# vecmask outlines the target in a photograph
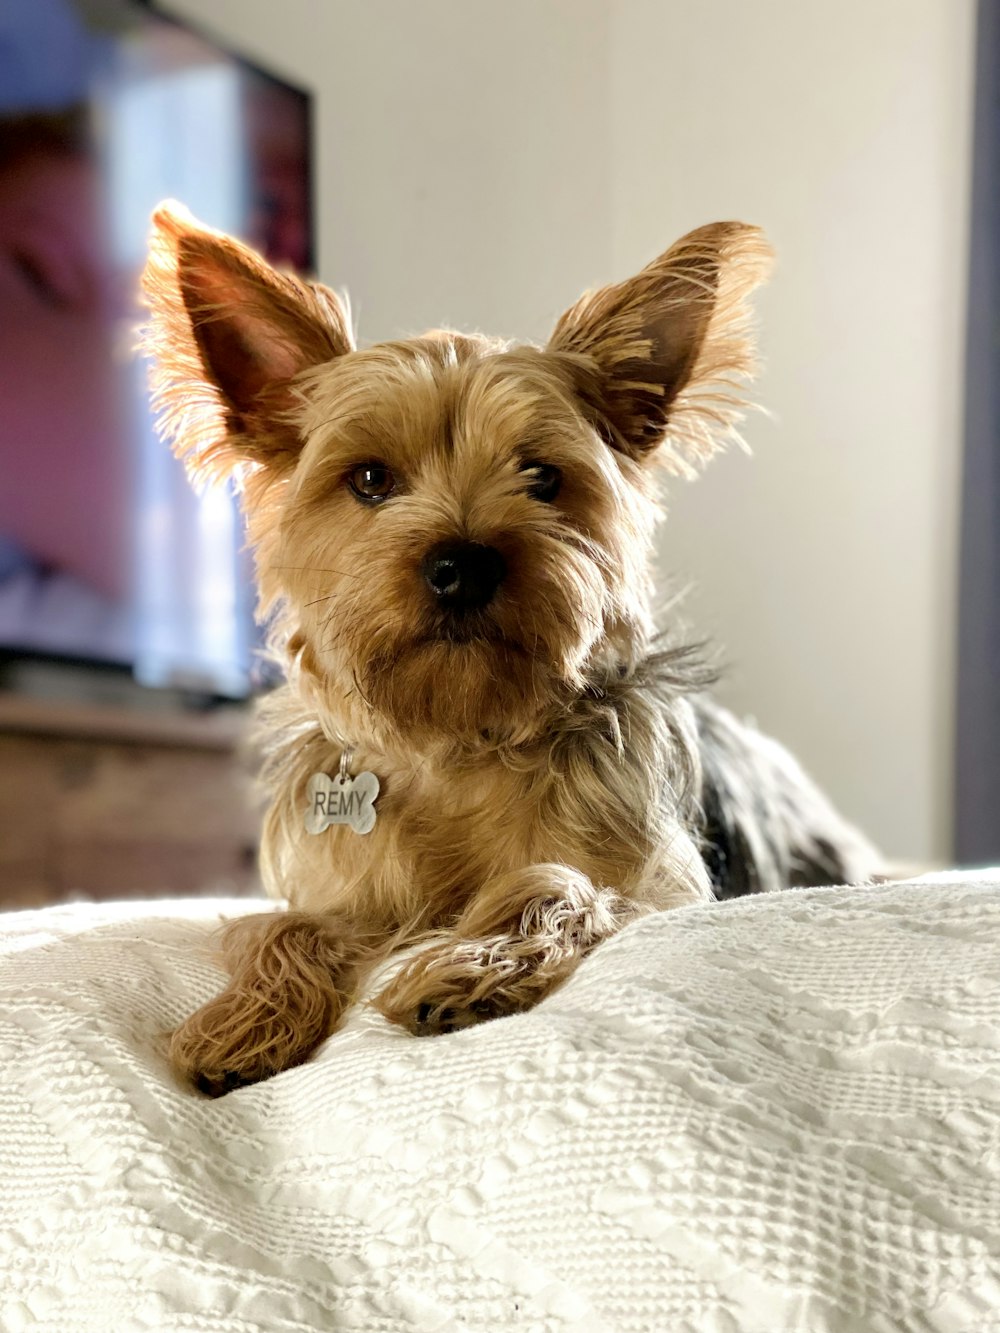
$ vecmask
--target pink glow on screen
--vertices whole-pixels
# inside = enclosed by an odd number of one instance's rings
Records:
[[[224,490],[196,494],[152,429],[144,368],[135,355],[136,289],[152,209],[163,197],[179,198],[202,220],[248,239],[274,261],[309,269],[308,103],[302,94],[257,72],[188,31],[138,10],[120,33],[94,35],[68,0],[16,0],[0,25],[0,88],[5,87],[4,60],[15,72],[16,97],[0,99],[0,647],[131,664],[142,680],[241,695],[248,687],[254,641],[249,573],[235,501]],[[32,33],[40,2],[59,47],[48,52]]]

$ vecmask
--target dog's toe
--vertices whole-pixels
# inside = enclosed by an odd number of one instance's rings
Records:
[[[210,1073],[200,1071],[194,1075],[192,1081],[197,1090],[209,1097],[217,1098],[237,1089],[261,1081],[269,1075],[252,1076],[233,1070],[227,1070],[219,1073]]]
[[[452,1008],[442,1008],[426,1001],[419,1005],[409,1026],[414,1035],[423,1036],[433,1036],[446,1034],[468,1025],[460,1011]]]
[[[445,1035],[478,1025],[487,1020],[502,1016],[507,1010],[494,1002],[486,1000],[472,1002],[466,1007],[440,1007],[428,1002],[419,1005],[408,1028],[416,1036],[430,1036]]]

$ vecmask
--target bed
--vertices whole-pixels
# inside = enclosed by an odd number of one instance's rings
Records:
[[[220,919],[249,910],[246,900],[77,905],[0,916],[0,1323],[4,1333],[150,1330],[223,1333],[567,1331],[650,1333],[986,1333],[1000,1326],[1000,870],[875,887],[818,889],[674,911],[638,921],[590,957],[567,984],[533,1011],[435,1039],[414,1039],[362,1005],[308,1065],[212,1102],[175,1083],[163,1059],[161,1034],[221,986],[210,943]]]

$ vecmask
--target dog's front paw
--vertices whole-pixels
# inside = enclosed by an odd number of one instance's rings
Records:
[[[391,1021],[418,1035],[437,1035],[530,1009],[570,976],[585,956],[643,909],[610,889],[595,887],[585,875],[569,867],[548,863],[530,866],[502,877],[470,903],[451,933],[439,935],[436,942],[409,959],[374,1001],[375,1008]]]
[[[479,942],[461,941],[432,948],[412,959],[374,1001],[375,1008],[387,1019],[417,1036],[440,1036],[530,1008],[574,970],[576,959],[563,958],[559,967],[553,967],[541,949],[535,954],[522,939],[505,951],[502,946],[483,947]]]
[[[227,988],[183,1023],[170,1038],[170,1059],[180,1077],[207,1095],[216,1097],[302,1064],[335,1029],[346,1005],[347,986],[354,984],[354,945],[339,921],[305,912],[253,913],[231,922],[221,939],[223,960],[232,978]]]
[[[280,1049],[246,1023],[246,1014],[239,1013],[232,996],[224,993],[195,1013],[170,1035],[170,1061],[180,1079],[209,1097],[217,1097],[241,1087],[266,1080],[285,1067]]]
[[[238,1088],[263,1081],[285,1070],[303,1063],[327,1034],[328,1024],[321,1021],[296,1025],[295,1015],[262,1001],[257,997],[230,990],[224,992],[195,1013],[170,1036],[170,1053],[171,1064],[181,1079],[206,1095],[216,1098]]]

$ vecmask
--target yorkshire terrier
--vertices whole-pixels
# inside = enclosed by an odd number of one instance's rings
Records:
[[[648,911],[798,885],[861,881],[878,868],[874,850],[830,805],[786,751],[708,700],[712,674],[697,649],[665,646],[653,630],[649,568],[659,472],[691,474],[736,432],[753,360],[748,296],[769,270],[770,250],[758,228],[729,221],[694,230],[629,280],[586,294],[561,317],[544,348],[443,331],[357,350],[346,308],[330,289],[273,268],[243,245],[167,205],[156,212],[144,284],[158,408],[164,431],[196,477],[237,479],[259,577],[260,607],[286,678],[259,706],[260,775],[269,800],[260,849],[263,883],[289,910],[237,919],[221,940],[230,985],[172,1034],[171,1058],[183,1077],[213,1096],[305,1062],[358,997],[377,963],[416,946],[372,1001],[383,1016],[418,1035],[438,1034],[529,1008],[558,986],[599,942]]]

